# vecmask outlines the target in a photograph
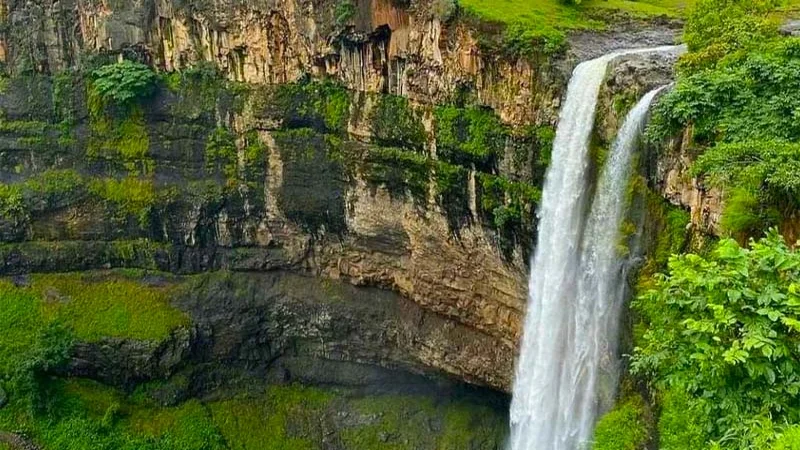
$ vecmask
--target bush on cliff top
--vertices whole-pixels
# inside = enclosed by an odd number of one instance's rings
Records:
[[[797,149],[793,143],[800,140],[797,112],[800,108],[800,38],[780,36],[774,16],[776,6],[787,2],[774,0],[724,0],[701,0],[687,25],[686,38],[693,51],[683,58],[681,75],[675,88],[664,96],[655,108],[648,132],[651,141],[660,142],[689,128],[692,132],[688,145],[694,153],[701,155],[693,170],[695,175],[702,176],[724,192],[727,198],[722,223],[731,234],[741,238],[756,235],[768,226],[779,224],[783,218],[792,217],[800,206],[797,188]]]

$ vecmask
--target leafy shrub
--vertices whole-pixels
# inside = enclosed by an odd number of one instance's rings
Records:
[[[593,450],[642,450],[647,441],[648,436],[643,399],[639,396],[632,396],[619,404],[600,419],[596,427],[594,437]]]
[[[740,49],[759,44],[765,40],[777,35],[777,26],[770,16],[775,8],[786,2],[783,0],[699,0],[693,9],[685,29],[684,38],[691,52],[682,62],[683,67],[695,70],[712,65],[723,57]]]
[[[145,98],[153,93],[156,81],[156,74],[146,65],[125,60],[121,62],[100,67],[92,72],[93,86],[103,100],[112,102],[118,105],[126,105],[138,99]]]
[[[708,258],[692,254],[672,257],[667,274],[657,275],[653,289],[639,296],[634,305],[650,325],[633,355],[632,370],[637,374],[650,376],[657,389],[687,393],[690,404],[699,404],[705,419],[710,438],[717,440],[724,436],[731,441],[722,448],[747,448],[744,422],[770,416],[777,423],[783,420],[791,422],[800,419],[800,288],[800,252],[789,248],[775,229],[766,237],[744,249],[732,240],[722,240]]]
[[[678,390],[665,391],[660,400],[661,411],[658,423],[659,437],[659,449],[664,450],[682,450],[691,449],[700,450],[706,447],[708,439],[707,435],[709,426],[712,422],[702,405],[702,401],[690,397]]]

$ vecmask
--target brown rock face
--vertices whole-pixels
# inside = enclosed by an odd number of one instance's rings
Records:
[[[419,102],[438,103],[450,99],[460,85],[472,85],[480,102],[500,111],[504,120],[515,123],[552,123],[565,76],[552,68],[551,60],[502,62],[498,58],[481,55],[474,32],[459,22],[446,26],[427,9],[427,2],[421,2],[410,9],[397,8],[391,0],[359,0],[355,16],[336,26],[336,2],[331,0],[268,0],[245,2],[236,0],[185,2],[170,0],[107,1],[93,0],[50,0],[21,4],[4,0],[1,5],[8,12],[9,30],[0,44],[0,48],[12,50],[0,54],[11,67],[19,70],[22,59],[30,59],[38,69],[55,73],[69,67],[86,63],[87,55],[99,52],[131,52],[139,54],[155,66],[167,71],[181,69],[202,61],[212,61],[231,79],[251,83],[284,83],[296,80],[306,73],[334,76],[352,90],[388,93],[407,96]]]

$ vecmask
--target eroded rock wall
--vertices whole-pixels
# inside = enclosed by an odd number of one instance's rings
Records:
[[[535,233],[535,189],[541,184],[548,148],[569,73],[577,58],[640,42],[637,37],[614,40],[611,35],[566,55],[517,58],[481,54],[477,32],[464,21],[439,19],[420,1],[401,8],[389,0],[359,0],[355,16],[338,25],[333,1],[40,0],[31,2],[1,1],[0,8],[5,23],[0,53],[10,77],[0,101],[4,114],[0,134],[0,179],[12,184],[44,179],[55,170],[70,189],[36,182],[22,190],[45,189],[47,195],[0,219],[2,272],[7,273],[138,267],[186,274],[223,269],[242,272],[278,271],[344,282],[398,298],[384,319],[389,335],[343,343],[335,349],[311,346],[302,356],[317,358],[331,351],[341,360],[447,376],[508,392],[526,299],[527,260]],[[154,95],[124,112],[93,110],[89,71],[100,63],[122,57],[144,62],[164,73],[193,68],[208,61],[245,93],[183,81],[180,88],[171,87],[165,74]],[[307,77],[328,80],[347,90],[348,103],[340,123],[286,114],[287,103],[276,100],[272,89]],[[455,113],[456,119],[494,122],[503,131],[489,137],[499,149],[485,162],[446,147],[441,121]],[[409,116],[420,123],[412,131],[423,138],[411,143],[388,133]],[[610,88],[622,91],[631,81],[619,73],[640,71],[636,62],[629,62],[611,75]],[[302,332],[321,334],[304,325],[323,313],[299,308],[294,325]],[[300,112],[343,93],[323,90],[322,98],[301,98]],[[671,43],[674,31],[643,34],[646,44]],[[609,140],[620,120],[604,114],[599,132]],[[351,327],[374,318],[368,310],[340,319]],[[655,76],[635,83],[642,89],[665,77],[663,64],[655,61]],[[196,321],[213,323],[223,312],[200,308]],[[270,361],[282,354],[266,348],[260,359]],[[374,117],[382,108],[389,112],[382,123]],[[388,345],[392,355],[380,357],[380,347]],[[244,331],[260,334],[258,323]],[[64,73],[72,90],[64,94]]]

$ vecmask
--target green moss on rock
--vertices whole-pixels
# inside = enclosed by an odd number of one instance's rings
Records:
[[[369,117],[370,128],[375,144],[386,147],[393,147],[417,150],[421,151],[424,147],[426,140],[426,135],[424,127],[418,114],[412,107],[406,97],[390,95],[380,95]]]
[[[324,231],[332,233],[342,233],[346,231],[344,195],[345,183],[343,167],[332,141],[324,136],[310,129],[300,129],[280,132],[274,134],[276,144],[281,156],[283,175],[278,205],[287,217],[300,225],[307,231],[314,234]]]
[[[344,87],[332,81],[327,80],[319,81],[307,78],[295,83],[282,85],[274,88],[261,97],[260,102],[256,101],[256,108],[266,110],[268,115],[281,121],[285,128],[312,128],[320,132],[326,133],[343,134],[347,132],[351,100],[351,95]]]
[[[491,110],[484,108],[458,108],[454,106],[443,106],[435,109],[435,134],[437,146],[437,153],[440,158],[451,163],[468,167],[474,166],[478,170],[485,172],[492,172],[496,167],[498,158],[503,154],[509,133],[507,128]]]
[[[154,166],[154,162],[150,155],[150,140],[145,121],[143,112],[139,106],[133,106],[132,110],[118,117],[105,114],[105,109],[94,110],[90,117],[90,134],[86,150],[86,154],[89,159],[103,160],[113,168],[117,165],[121,165],[126,171],[135,175],[152,173]],[[97,102],[96,97],[90,95],[90,102]]]
[[[320,389],[295,385],[270,387],[264,397],[234,399],[211,403],[210,407],[216,423],[226,439],[229,448],[233,450],[311,450],[319,448],[315,443],[320,441],[320,435],[314,435],[315,431],[320,433],[319,424],[315,422],[332,399],[330,394]]]
[[[366,181],[375,186],[383,186],[393,197],[404,198],[409,195],[419,206],[425,207],[427,203],[428,188],[431,174],[430,170],[431,166],[429,158],[415,152],[395,148],[371,147],[368,152],[362,166],[363,174]]]
[[[592,450],[643,450],[649,438],[644,400],[638,395],[633,395],[618,404],[601,418],[596,426]]]

